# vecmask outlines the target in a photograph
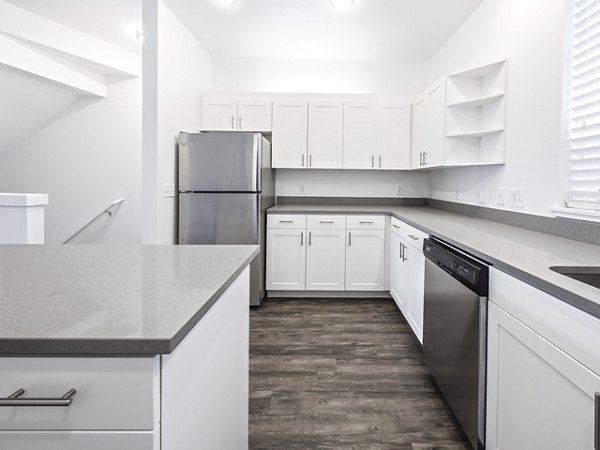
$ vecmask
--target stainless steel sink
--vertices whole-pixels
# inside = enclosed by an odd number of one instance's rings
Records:
[[[600,289],[600,266],[554,266],[549,269],[560,274],[577,280],[594,287]]]

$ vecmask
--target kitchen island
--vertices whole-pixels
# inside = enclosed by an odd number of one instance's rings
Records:
[[[0,404],[9,405],[0,407],[0,448],[21,449],[139,449],[246,448],[248,427],[248,324],[249,264],[260,250],[253,246],[1,246],[0,254]],[[27,406],[33,402],[62,406]]]

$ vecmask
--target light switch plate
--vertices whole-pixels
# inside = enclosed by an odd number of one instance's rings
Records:
[[[523,188],[519,188],[513,187],[511,189],[510,206],[514,208],[524,208],[524,202],[523,204],[525,193],[525,189]]]

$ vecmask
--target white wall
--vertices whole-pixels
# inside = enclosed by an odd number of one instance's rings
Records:
[[[213,89],[217,91],[281,92],[300,93],[395,94],[410,101],[427,87],[429,65],[427,61],[407,61],[403,62],[383,61],[371,61],[268,59],[221,59],[215,58],[213,62]]]
[[[432,172],[430,177],[432,198],[457,202],[455,191],[458,187],[460,202],[479,204],[480,191],[487,186],[485,205],[496,207],[496,189],[503,186],[508,196],[512,187],[525,188],[524,208],[512,210],[548,216],[550,207],[557,206],[562,198],[560,182],[561,160],[561,100],[563,64],[564,0],[485,0],[431,60],[430,82],[442,75],[506,57],[508,57],[506,132],[506,165],[502,167],[448,169]]]
[[[176,197],[162,198],[162,190],[165,183],[177,184],[176,175],[176,161],[177,139],[179,131],[192,131],[199,130],[201,126],[201,91],[211,89],[212,58],[206,50],[161,0],[152,0],[144,2],[144,29],[146,38],[144,48],[144,182],[144,222],[143,243],[171,244],[176,242]]]
[[[426,197],[428,193],[428,177],[426,173],[421,173],[402,171],[338,170],[286,170],[278,169],[276,177],[276,192],[278,196],[297,196],[302,195],[316,197]],[[398,189],[401,184],[403,194],[399,196]],[[304,186],[304,194],[300,194],[300,185]]]
[[[115,78],[107,81],[107,97],[103,99],[80,96],[72,104],[19,144],[2,154],[0,158],[0,191],[17,192],[37,192],[49,194],[49,204],[46,208],[45,227],[47,244],[57,244],[61,242],[119,197],[125,197],[125,201],[110,219],[106,215],[75,239],[74,243],[103,243],[120,244],[140,242],[141,192],[141,80],[137,78]]]

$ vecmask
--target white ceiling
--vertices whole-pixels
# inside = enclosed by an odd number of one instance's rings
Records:
[[[165,2],[215,58],[265,58],[383,60],[429,59],[483,0],[356,0],[353,8],[348,11],[335,11],[327,0],[239,0],[232,8],[224,8],[216,4],[216,0],[165,0]]]
[[[141,46],[136,39],[136,30],[142,28],[142,0],[1,0],[65,25],[136,53],[141,53]]]

